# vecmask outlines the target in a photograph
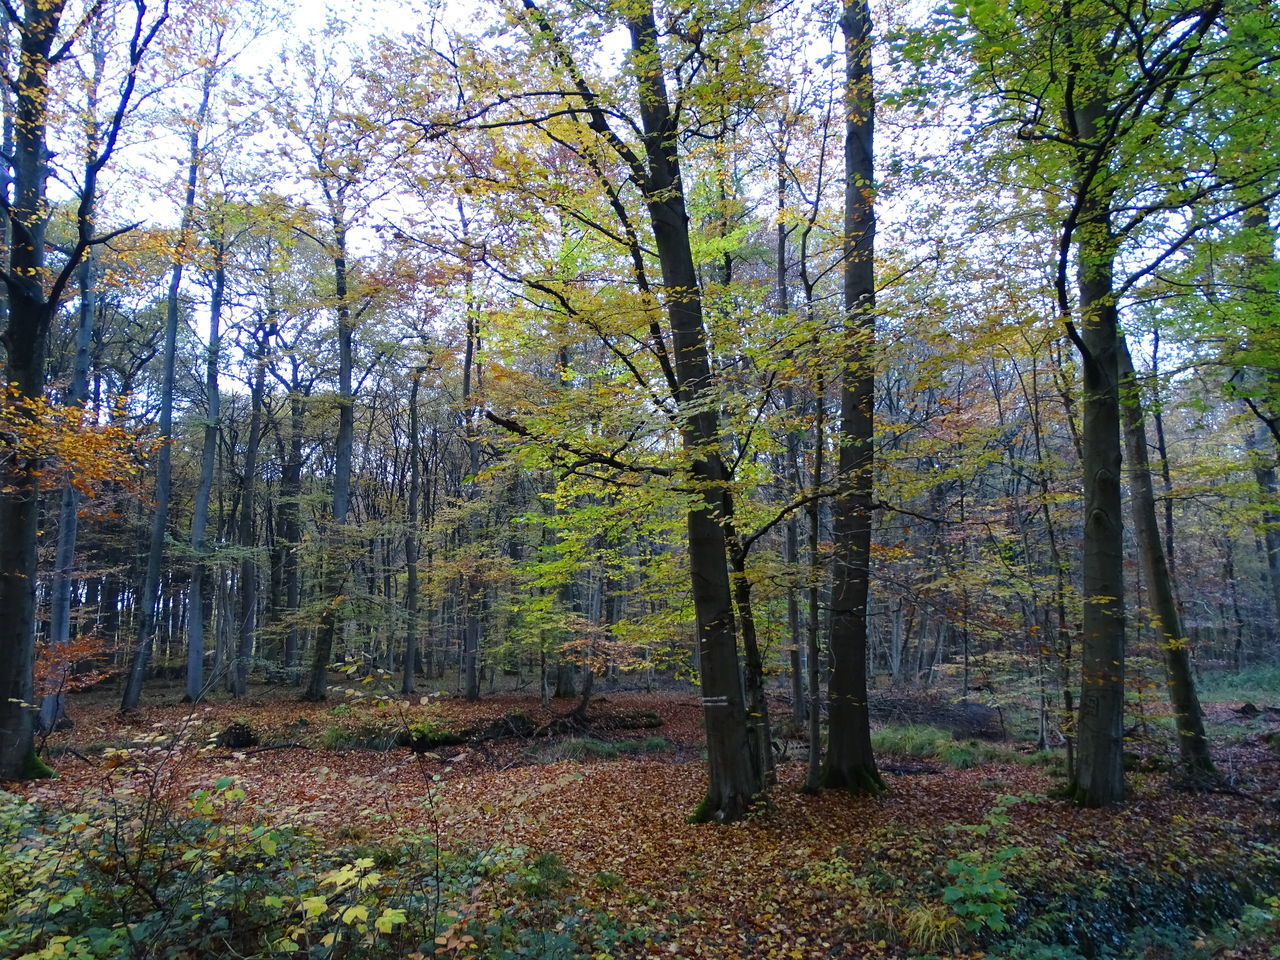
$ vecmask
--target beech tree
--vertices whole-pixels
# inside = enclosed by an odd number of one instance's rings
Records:
[[[1271,57],[1259,45],[1232,45],[1225,2],[1144,4],[1043,3],[1012,6],[998,1],[961,5],[975,34],[976,78],[996,97],[995,115],[1013,125],[1019,139],[1033,146],[1029,169],[1064,193],[1058,216],[1057,298],[1061,318],[1079,353],[1083,370],[1081,441],[1085,490],[1079,757],[1074,770],[1073,794],[1082,805],[1103,806],[1123,799],[1124,646],[1126,621],[1121,476],[1121,308],[1125,297],[1185,247],[1222,213],[1201,214],[1216,199],[1237,192],[1243,184],[1228,175],[1231,160],[1198,153],[1199,146],[1174,132],[1213,121],[1215,105],[1239,98],[1240,58]],[[1170,222],[1169,211],[1188,212],[1186,222]]]
[[[823,778],[825,785],[872,793],[882,787],[872,754],[866,680],[868,600],[870,581],[873,492],[875,373],[875,218],[874,123],[875,107],[872,72],[872,24],[870,6],[865,0],[848,0],[839,23],[846,47],[843,305],[845,313],[840,440],[835,506],[831,633],[830,736]]]
[[[55,267],[46,263],[45,233],[50,213],[47,185],[49,170],[49,108],[56,69],[74,55],[88,32],[88,22],[99,14],[99,4],[78,12],[59,0],[33,2],[18,9],[7,3],[3,7],[3,28],[18,37],[16,75],[5,78],[13,90],[13,152],[8,159],[10,192],[2,199],[9,232],[8,262],[1,276],[7,291],[8,313],[4,337],[7,380],[23,398],[42,398],[50,327],[64,294],[88,250],[114,234],[97,232],[93,215],[100,174],[114,155],[136,87],[138,67],[169,16],[167,2],[152,9],[140,0],[134,5],[124,53],[128,65],[111,94],[113,106],[98,133],[98,144],[86,161],[78,205],[76,238],[63,262]],[[17,779],[44,771],[33,752],[34,708],[33,675],[37,578],[38,462],[30,460],[10,464],[11,477],[0,497],[0,605],[6,612],[0,632],[0,779]]]
[[[743,77],[733,45],[750,15],[747,10],[728,7],[690,13],[666,30],[650,5],[622,11],[615,22],[629,37],[630,88],[623,94],[593,78],[575,52],[567,20],[526,0],[521,21],[532,53],[550,67],[549,82],[564,86],[562,93],[526,95],[477,90],[451,120],[400,114],[430,136],[445,137],[449,131],[533,128],[576,159],[586,179],[601,193],[606,221],[578,220],[617,247],[644,302],[642,348],[670,399],[650,390],[647,378],[632,361],[631,371],[677,429],[686,455],[677,472],[692,493],[687,512],[688,551],[708,738],[709,789],[697,815],[704,819],[732,820],[743,816],[763,785],[762,753],[751,743],[737,647],[738,641],[728,563],[725,522],[733,516],[719,405],[708,352],[703,286],[691,247],[687,181],[683,177],[684,122],[698,122],[699,98],[709,96],[709,81],[701,75],[693,86],[689,80],[714,62],[700,44],[713,38],[718,52],[728,55],[721,76]],[[583,317],[561,283],[517,274],[514,278],[557,304],[575,319]],[[531,433],[529,426],[495,412],[493,419],[518,435]],[[662,279],[661,286],[649,280],[651,249]],[[617,466],[624,461],[604,454],[598,465]],[[668,84],[668,70],[680,75],[674,92]],[[625,364],[627,356],[615,345],[610,348]],[[671,468],[654,468],[650,472],[670,476]],[[594,32],[600,24],[575,24]]]

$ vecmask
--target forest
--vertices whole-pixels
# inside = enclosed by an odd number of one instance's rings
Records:
[[[1247,0],[498,0],[319,5],[267,0],[0,0],[0,351],[0,956],[31,958],[345,957],[1194,960],[1280,957],[1280,140],[1280,5]]]

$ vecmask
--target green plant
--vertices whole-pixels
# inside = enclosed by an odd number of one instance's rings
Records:
[[[1016,898],[1016,893],[1006,882],[1001,864],[1021,853],[1021,848],[1005,847],[996,851],[990,861],[981,853],[971,851],[949,861],[945,868],[954,881],[943,890],[943,902],[948,904],[967,929],[972,932],[984,929],[1000,932],[1009,929],[1004,913]]]
[[[969,769],[991,762],[1011,762],[1018,759],[1018,755],[1005,746],[971,739],[961,743],[956,741],[951,733],[940,728],[924,725],[908,724],[887,726],[872,734],[872,744],[875,752],[915,758],[937,760],[954,769]]]
[[[919,903],[907,909],[900,922],[903,937],[913,947],[934,953],[945,950],[950,951],[957,949],[961,941],[961,921],[945,905],[936,903]]]
[[[670,748],[670,742],[660,737],[648,737],[642,740],[607,741],[588,737],[568,738],[538,746],[530,751],[531,758],[540,763],[552,763],[566,760],[579,761],[595,758],[610,759],[625,755],[634,755],[662,751]]]
[[[404,746],[408,746],[419,752],[426,752],[441,746],[459,745],[466,742],[466,736],[455,731],[442,721],[433,717],[422,717],[409,722],[397,738],[397,742]]]
[[[346,728],[335,725],[329,725],[321,733],[321,743],[324,749],[335,750],[345,749],[349,744],[349,732]]]
[[[601,890],[612,890],[620,888],[624,882],[622,876],[614,872],[606,870],[603,870],[596,873],[592,880],[593,886]]]
[[[1002,845],[991,852],[983,849],[966,850],[947,862],[946,871],[952,882],[943,890],[942,899],[971,933],[982,931],[1002,932],[1010,929],[1005,914],[1018,896],[1006,880],[1004,866],[1024,852],[1019,846]],[[981,823],[951,828],[956,832],[990,841],[992,834],[1010,823],[1007,811],[1021,799],[1011,795],[1000,795]]]
[[[377,960],[402,957],[446,934],[483,957],[538,956],[537,945],[551,946],[571,928],[563,950],[545,956],[583,957],[595,936],[616,942],[623,934],[560,897],[569,872],[553,854],[528,857],[520,850],[445,851],[436,847],[429,832],[405,833],[383,844],[338,848],[302,831],[257,823],[243,790],[225,777],[173,807],[155,793],[124,790],[85,794],[76,809],[49,809],[0,791],[0,914],[0,956],[94,960],[127,956],[264,956],[280,952]],[[492,937],[474,924],[473,892],[484,876],[506,872],[524,880],[524,901],[499,914]],[[520,942],[536,945],[523,953],[503,952]]]
[[[328,725],[321,734],[321,744],[325,749],[336,750],[351,750],[362,749],[385,750],[392,746],[397,740],[397,734],[388,724],[369,720],[352,727]]]

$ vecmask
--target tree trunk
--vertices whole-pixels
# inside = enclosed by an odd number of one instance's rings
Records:
[[[419,368],[413,372],[409,400],[409,484],[407,498],[407,520],[405,536],[406,576],[405,606],[406,610],[406,632],[404,661],[400,692],[407,695],[414,693],[414,674],[417,658],[419,621],[418,610],[418,562],[419,558],[418,521],[418,500],[420,493],[420,474],[421,448],[419,432],[418,399],[421,378],[426,370]]]
[[[49,646],[55,650],[69,641],[71,632],[71,613],[80,495],[75,485],[67,484],[61,492],[58,516],[58,531],[50,593]],[[81,406],[86,401],[88,390],[88,371],[96,310],[96,265],[92,255],[87,255],[80,266],[80,299],[75,346],[75,356],[66,399],[67,406]],[[65,719],[64,699],[61,687],[62,677],[57,690],[42,698],[39,723],[42,732],[52,731],[59,722]]]
[[[743,644],[747,722],[749,735],[759,763],[767,782],[771,783],[776,779],[771,743],[771,730],[766,693],[764,686],[764,668],[756,634],[755,615],[752,600],[752,585],[746,570],[746,556],[739,546],[736,535],[730,527],[729,537],[734,597]]]
[[[725,532],[720,520],[728,519],[727,476],[722,459],[719,419],[714,398],[699,283],[690,245],[689,225],[679,167],[676,118],[672,117],[663,70],[652,66],[657,59],[658,33],[651,4],[646,4],[628,20],[633,58],[646,67],[637,71],[638,103],[647,166],[643,187],[667,296],[665,305],[672,341],[683,444],[691,459],[687,469],[693,487],[702,493],[688,513],[688,551],[697,629],[708,757],[709,784],[706,796],[693,815],[698,820],[734,821],[745,815],[764,785],[764,773],[750,744],[747,729],[745,700],[739,667]]]
[[[354,403],[352,383],[352,358],[353,338],[352,319],[349,301],[346,250],[346,224],[340,202],[330,197],[334,245],[333,266],[338,329],[339,365],[339,421],[336,441],[330,536],[336,545],[342,545],[348,515],[352,454],[354,435]],[[327,680],[347,572],[346,565],[332,555],[328,560],[324,591],[328,599],[316,632],[309,682],[304,698],[309,701],[321,701],[327,698]]]
[[[1184,634],[1167,563],[1157,516],[1145,425],[1138,384],[1127,344],[1122,336],[1119,343],[1119,374],[1124,388],[1123,419],[1130,488],[1131,514],[1145,578],[1160,637],[1159,644],[1165,655],[1168,691],[1176,723],[1180,758],[1186,774],[1195,782],[1215,778],[1215,772],[1204,727],[1202,712],[1195,689],[1187,639]]]
[[[220,356],[220,324],[225,286],[225,261],[220,256],[214,271],[210,308],[210,328],[205,371],[206,415],[204,426],[200,474],[194,503],[191,530],[191,543],[195,561],[192,566],[187,629],[187,662],[185,700],[197,702],[205,692],[204,666],[205,646],[205,579],[211,575],[207,537],[209,505],[212,492],[219,431],[220,409],[220,391],[218,367]]]
[[[866,672],[874,450],[875,319],[874,252],[875,216],[873,206],[874,160],[874,102],[871,59],[872,19],[867,0],[848,0],[840,21],[846,49],[846,107],[843,299],[845,322],[841,400],[841,436],[834,515],[829,697],[829,743],[822,777],[824,785],[860,793],[880,791],[883,787],[871,748]]]
[[[192,227],[200,162],[199,137],[208,107],[212,76],[211,72],[205,82],[203,101],[189,136],[186,186],[178,244],[172,265],[167,299],[159,425],[156,483],[145,580],[139,603],[139,626],[121,704],[121,710],[129,711],[138,707],[155,632],[167,517],[171,494],[172,457],[171,453],[173,401],[180,291],[185,262],[190,253]]]
[[[49,328],[54,310],[42,287],[45,270],[45,182],[47,177],[46,112],[50,52],[62,10],[62,2],[42,6],[31,3],[19,37],[21,51],[15,108],[12,198],[7,216],[11,239],[6,277],[8,321],[4,336],[7,353],[6,378],[24,399],[42,398]],[[21,779],[44,771],[34,751],[35,708],[34,669],[38,522],[38,461],[11,463],[0,496],[0,630],[0,781]]]
[[[1121,479],[1120,404],[1118,385],[1118,320],[1113,279],[1115,240],[1111,232],[1110,197],[1098,184],[1081,182],[1082,202],[1075,243],[1078,276],[1079,346],[1084,376],[1082,449],[1085,495],[1083,571],[1082,669],[1075,778],[1070,791],[1078,804],[1098,808],[1124,799],[1123,749],[1125,616]],[[1091,100],[1077,111],[1076,124],[1085,143],[1096,136],[1105,115],[1100,101]],[[1081,170],[1089,165],[1092,155],[1078,159]]]
[[[257,365],[251,389],[249,434],[246,443],[239,524],[237,540],[243,553],[240,567],[238,636],[236,655],[232,676],[232,695],[238,699],[246,694],[249,663],[257,632],[258,578],[258,565],[255,553],[255,519],[257,484],[257,463],[262,434],[262,411],[265,389],[265,361],[260,355],[254,358]],[[268,335],[259,330],[259,353]]]

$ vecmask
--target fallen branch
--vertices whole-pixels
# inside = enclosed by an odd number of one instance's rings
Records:
[[[265,746],[243,751],[238,751],[228,754],[209,755],[209,759],[224,760],[244,759],[251,756],[276,750],[291,749],[311,749],[308,745],[296,742]]]

